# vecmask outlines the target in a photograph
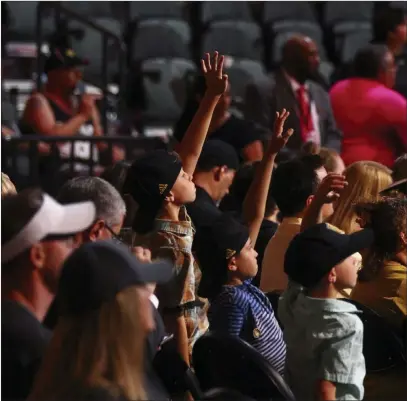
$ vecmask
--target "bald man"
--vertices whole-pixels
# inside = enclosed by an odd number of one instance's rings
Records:
[[[245,104],[245,118],[253,121],[268,128],[273,126],[276,111],[285,108],[291,112],[287,122],[289,126],[294,128],[294,133],[287,145],[290,149],[299,150],[305,142],[313,142],[318,145],[336,150],[340,152],[342,136],[336,125],[333,115],[328,93],[312,79],[317,80],[320,60],[317,46],[313,40],[308,37],[294,34],[284,45],[283,49],[281,66],[276,73],[270,76],[263,82],[254,82],[247,86]]]

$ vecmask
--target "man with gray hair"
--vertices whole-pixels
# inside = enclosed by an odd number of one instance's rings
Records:
[[[110,184],[106,181],[98,177],[78,177],[70,180],[65,183],[58,194],[57,199],[61,204],[66,204],[84,201],[92,201],[96,208],[96,219],[93,225],[85,231],[77,235],[77,241],[80,243],[117,238],[121,230],[126,212],[126,205],[119,192]]]

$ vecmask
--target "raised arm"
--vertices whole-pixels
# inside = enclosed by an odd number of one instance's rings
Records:
[[[264,218],[266,204],[275,158],[277,154],[285,145],[290,137],[293,133],[292,129],[287,130],[283,135],[283,130],[285,121],[290,114],[284,108],[281,113],[277,112],[273,132],[264,156],[258,167],[251,185],[243,203],[243,213],[245,221],[249,228],[249,234],[253,246],[255,245],[262,222]]]
[[[182,161],[184,171],[190,175],[193,175],[207,135],[213,113],[220,97],[226,90],[228,83],[228,76],[223,74],[223,70],[224,56],[219,56],[218,52],[215,52],[211,60],[209,53],[206,54],[205,60],[201,59],[201,66],[206,82],[206,91],[201,101],[198,109],[185,134],[181,142],[177,148],[178,153]]]

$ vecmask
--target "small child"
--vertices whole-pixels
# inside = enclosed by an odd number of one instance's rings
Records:
[[[359,251],[370,247],[373,242],[373,234],[371,230],[363,230],[351,235],[342,234],[325,224],[319,224],[306,229],[292,240],[285,256],[285,271],[289,278],[289,286],[280,299],[278,313],[284,328],[284,337],[287,347],[287,355],[285,377],[297,399],[310,400],[362,400],[364,395],[363,381],[366,373],[363,352],[363,324],[357,314],[358,310],[354,305],[341,299],[343,292],[355,287],[360,267],[360,258],[355,255]]]
[[[276,122],[273,135],[266,153],[257,170],[244,203],[244,213],[247,226],[239,223],[228,214],[224,214],[212,226],[201,229],[206,231],[205,241],[200,241],[196,254],[203,273],[200,292],[203,296],[208,297],[211,304],[208,313],[211,331],[221,333],[238,336],[253,346],[269,361],[276,371],[282,374],[284,369],[286,351],[282,333],[269,300],[263,292],[251,284],[251,280],[256,276],[258,268],[256,259],[257,253],[254,248],[264,216],[266,203],[275,157],[288,140],[293,131],[289,130],[282,135],[284,123],[289,114],[284,110],[281,114],[277,113]]]
[[[196,295],[201,273],[194,260],[192,246],[194,231],[184,205],[195,201],[196,191],[192,178],[208,131],[214,109],[228,85],[228,77],[223,74],[224,57],[215,52],[212,59],[208,53],[205,60],[200,60],[207,88],[196,113],[182,141],[179,145],[177,154],[161,150],[154,151],[135,161],[129,169],[123,189],[123,193],[131,195],[138,207],[133,223],[133,228],[137,235],[134,244],[150,249],[153,258],[169,259],[173,264],[174,277],[168,284],[157,286],[156,294],[160,302],[160,310],[168,333],[173,333],[180,354],[189,365],[193,343],[209,328],[204,304]]]

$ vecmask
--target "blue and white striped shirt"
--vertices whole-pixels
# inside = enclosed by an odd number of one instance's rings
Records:
[[[251,284],[249,280],[238,286],[223,286],[222,290],[218,296],[212,300],[208,313],[209,322],[211,331],[216,332],[239,336],[242,339],[250,344],[255,348],[270,362],[274,369],[282,375],[284,371],[286,351],[286,347],[283,338],[283,334],[277,321],[272,307],[268,299],[263,292]]]

